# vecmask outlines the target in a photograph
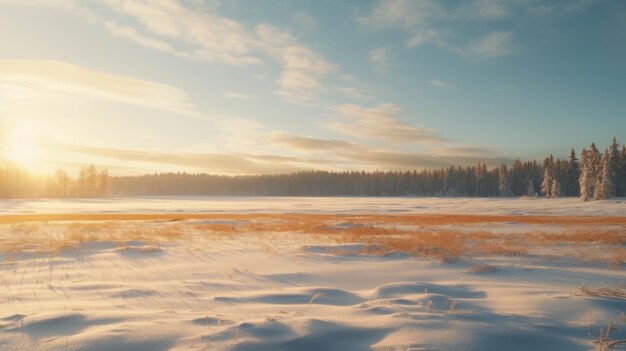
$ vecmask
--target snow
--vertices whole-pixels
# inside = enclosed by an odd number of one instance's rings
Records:
[[[589,287],[620,287],[626,280],[625,270],[599,263],[553,260],[540,256],[516,257],[480,257],[448,263],[401,254],[361,256],[362,243],[314,242],[285,234],[271,236],[239,235],[226,238],[201,237],[156,244],[130,240],[124,243],[96,241],[50,254],[0,252],[0,350],[343,350],[557,350],[598,350],[593,339],[615,319],[611,338],[626,338],[626,300],[576,296],[582,284]],[[355,198],[143,198],[139,199],[8,201],[0,203],[2,214],[31,213],[134,212],[181,212],[422,213],[530,214],[626,216],[626,204],[622,199],[583,203],[573,199],[543,200],[487,199]],[[239,222],[187,220],[175,225],[235,224]],[[471,264],[490,264],[498,269],[472,274]],[[353,229],[354,224],[337,218],[336,229]],[[516,230],[516,223],[507,223],[497,230]]]
[[[541,198],[528,199],[508,198],[431,198],[397,197],[379,198],[363,197],[144,197],[137,198],[79,199],[9,200],[0,201],[0,214],[47,213],[172,213],[180,212],[233,213],[361,213],[416,214],[444,213],[457,214],[540,215],[587,215],[626,216],[626,198],[584,202],[576,198],[545,199]]]

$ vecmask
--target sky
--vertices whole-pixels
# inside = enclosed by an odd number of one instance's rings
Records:
[[[111,174],[138,174],[170,171],[203,172],[223,174],[266,174],[315,169],[334,170],[399,170],[448,167],[452,164],[470,165],[479,162],[495,165],[517,159],[540,159],[549,154],[564,158],[573,146],[577,151],[594,141],[605,148],[613,136],[626,143],[626,1],[470,0],[465,1],[399,0],[351,1],[211,0],[0,0],[0,145],[0,158],[35,172],[52,172],[59,167],[72,172],[85,163],[108,168]]]

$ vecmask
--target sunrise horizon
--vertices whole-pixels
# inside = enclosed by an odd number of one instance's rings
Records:
[[[104,1],[100,4],[75,1],[2,1],[0,19],[6,32],[13,33],[0,41],[0,159],[38,174],[50,174],[59,168],[75,174],[82,165],[93,164],[106,168],[115,175],[173,172],[224,174],[276,174],[315,169],[332,171],[433,169],[484,162],[492,167],[518,159],[539,161],[550,154],[565,158],[573,147],[578,153],[593,141],[605,147],[613,136],[626,141],[625,103],[621,96],[626,80],[621,63],[626,57],[622,36],[624,7],[618,2],[514,2],[482,1],[449,3],[397,1],[294,3],[267,2],[264,6],[249,6],[236,2]]]
[[[0,0],[0,351],[184,351],[449,351],[619,351],[626,341],[626,0]]]

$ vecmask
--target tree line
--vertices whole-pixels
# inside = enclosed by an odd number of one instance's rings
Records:
[[[615,196],[626,196],[626,145],[621,148],[614,137],[611,145],[601,153],[594,142],[582,151],[579,159],[573,148],[567,158],[559,159],[551,155],[541,162],[516,160],[510,165],[502,164],[497,167],[488,168],[484,162],[471,166],[452,166],[448,168],[401,171],[348,172],[306,171],[288,174],[264,175],[241,175],[237,176],[181,173],[159,173],[136,176],[109,176],[107,170],[97,170],[94,165],[82,167],[77,177],[73,178],[60,169],[51,177],[38,178],[18,169],[8,167],[0,168],[0,198],[29,197],[79,197],[168,195],[191,196],[197,195],[216,196],[439,196],[496,197],[543,196],[547,198],[570,197],[579,197],[583,200],[606,199]]]
[[[111,191],[110,186],[110,179],[107,169],[98,170],[94,165],[84,166],[80,168],[77,176],[73,177],[69,175],[64,171],[60,169],[50,176],[35,176],[20,168],[9,164],[0,167],[0,198],[39,198],[43,197],[58,198],[76,198],[99,197],[108,197]]]

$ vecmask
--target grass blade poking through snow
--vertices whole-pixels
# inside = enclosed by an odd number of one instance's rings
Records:
[[[240,326],[237,326],[237,328],[235,332],[234,337],[233,339],[236,344],[237,342],[237,340],[239,336],[240,330]]]
[[[611,319],[605,335],[604,332],[601,328],[600,335],[598,342],[599,346],[598,351],[606,351],[618,345],[622,344],[626,344],[626,340],[612,340],[609,338],[611,330],[618,330],[614,326],[615,321]]]
[[[308,311],[310,311],[312,303],[318,298],[324,295],[327,295],[324,293],[318,293],[314,295],[313,295],[309,302],[308,309]]]
[[[449,311],[450,316],[451,315],[456,315],[455,308],[458,304],[458,301],[454,300],[451,303]]]

